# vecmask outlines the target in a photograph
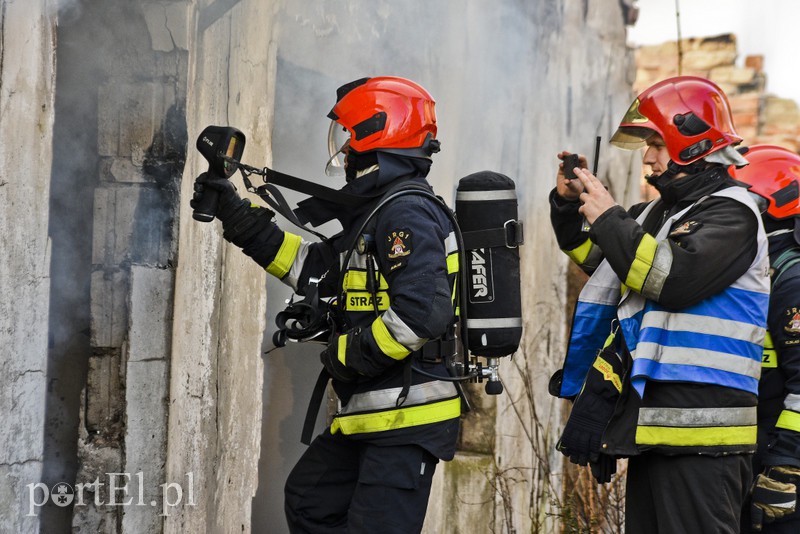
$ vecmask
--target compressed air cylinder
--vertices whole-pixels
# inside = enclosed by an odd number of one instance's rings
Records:
[[[511,355],[518,349],[522,332],[520,284],[520,263],[518,246],[522,243],[522,226],[518,219],[518,204],[514,181],[505,175],[490,171],[481,171],[462,178],[459,182],[456,194],[456,215],[463,237],[466,250],[465,259],[467,279],[467,337],[469,351],[476,356],[494,357]]]

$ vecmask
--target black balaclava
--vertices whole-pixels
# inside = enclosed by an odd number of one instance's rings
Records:
[[[645,177],[646,181],[658,191],[665,205],[672,206],[686,195],[687,190],[695,188],[699,179],[705,184],[722,179],[726,174],[719,165],[713,165],[707,168],[709,164],[702,159],[688,165],[679,165],[670,160],[666,171],[659,175],[649,175]],[[687,173],[685,177],[675,178],[678,173]]]

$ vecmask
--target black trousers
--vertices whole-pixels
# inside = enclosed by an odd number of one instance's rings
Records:
[[[740,530],[740,515],[752,478],[751,455],[743,454],[724,456],[685,455],[671,456],[649,453],[629,458],[626,491],[626,534],[738,534]]]
[[[425,518],[432,479],[438,459],[417,445],[379,446],[350,439],[339,433],[332,435],[327,429],[314,440],[290,473],[285,486],[285,512],[290,531],[294,534],[367,534],[410,534],[420,532]]]

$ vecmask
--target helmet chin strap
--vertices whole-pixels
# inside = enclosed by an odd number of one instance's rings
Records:
[[[646,182],[660,191],[670,181],[679,174],[684,173],[689,175],[698,173],[705,169],[706,163],[703,158],[687,165],[680,165],[670,160],[667,166],[667,170],[659,175],[649,175],[645,176]]]

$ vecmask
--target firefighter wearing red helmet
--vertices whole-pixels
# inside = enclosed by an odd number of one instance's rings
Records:
[[[610,481],[618,458],[627,456],[626,533],[631,534],[706,532],[738,533],[740,512],[751,481],[751,456],[756,447],[756,404],[769,291],[766,237],[755,201],[727,172],[728,166],[748,164],[734,147],[742,141],[734,129],[726,96],[714,83],[698,77],[680,76],[658,82],[637,96],[610,142],[623,148],[646,147],[642,163],[651,169],[647,179],[660,192],[660,198],[625,209],[616,204],[610,192],[586,168],[586,159],[581,156],[575,179],[567,179],[560,163],[556,187],[551,194],[551,219],[559,245],[590,277],[578,298],[564,367],[552,379],[550,392],[575,401],[557,448],[574,463],[590,466],[599,483]]]
[[[800,223],[800,155],[785,148],[769,145],[755,145],[745,153],[750,165],[743,168],[731,168],[730,173],[736,179],[748,185],[750,192],[756,195],[769,243],[771,289],[767,336],[764,348],[759,386],[758,423],[758,450],[753,459],[755,480],[749,502],[744,511],[742,532],[762,532],[766,534],[800,533],[800,510],[796,509],[800,487]]]
[[[328,115],[331,121],[328,171],[344,170],[348,182],[340,191],[368,199],[361,205],[349,208],[321,198],[303,200],[296,210],[315,226],[337,218],[343,230],[328,241],[312,243],[281,229],[271,220],[274,213],[239,198],[228,180],[206,181],[203,185],[221,191],[217,217],[223,222],[224,236],[301,296],[316,290],[322,298],[333,297],[336,322],[320,358],[324,368],[323,381],[329,375],[341,405],[330,426],[314,439],[290,474],[285,486],[285,510],[290,532],[409,533],[421,531],[436,463],[454,457],[461,410],[459,391],[450,378],[442,357],[454,349],[453,330],[455,319],[453,292],[459,260],[452,220],[434,200],[422,195],[400,195],[383,202],[399,188],[413,186],[431,192],[427,179],[434,153],[439,151],[434,99],[415,82],[395,76],[358,79],[337,89],[337,102]],[[368,217],[381,204],[375,217]]]

